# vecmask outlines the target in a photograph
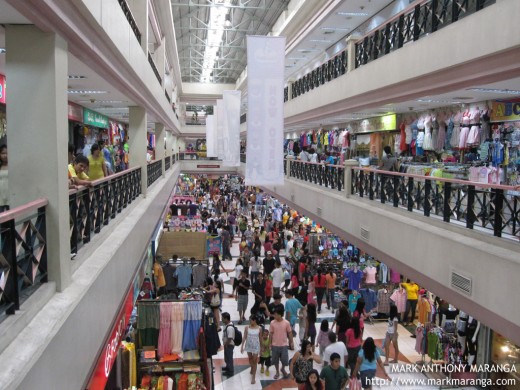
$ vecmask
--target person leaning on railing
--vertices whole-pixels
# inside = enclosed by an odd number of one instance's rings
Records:
[[[91,186],[92,184],[89,177],[85,172],[89,166],[89,162],[88,158],[81,154],[78,154],[75,158],[73,163],[68,165],[68,175],[70,180],[73,184],[78,186],[82,185],[85,186]]]
[[[387,146],[384,147],[384,154],[378,167],[379,169],[387,171],[398,171],[398,167],[397,158],[393,156],[391,151],[391,147],[387,145]]]

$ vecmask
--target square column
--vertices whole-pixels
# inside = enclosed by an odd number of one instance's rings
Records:
[[[155,123],[156,150],[155,153],[156,160],[161,158],[162,164],[162,177],[165,177],[165,147],[164,149],[165,141],[165,126],[161,123]]]
[[[173,135],[171,131],[166,131],[166,156],[171,156],[174,154],[173,149],[174,136]]]
[[[69,203],[67,169],[68,160],[67,156],[68,134],[67,105],[68,58],[66,41],[54,33],[45,33],[32,25],[6,25],[6,74],[9,84],[9,92],[7,98],[7,116],[9,120],[8,145],[9,159],[9,192],[11,209],[43,197],[47,198],[49,203],[46,212],[46,220],[48,271],[49,280],[56,282],[58,291],[63,291],[71,282],[70,256]]]
[[[140,44],[146,56],[148,56],[148,49],[149,21],[148,23],[149,15],[149,0],[127,0],[128,5],[130,9],[135,20],[137,26],[141,34],[141,40]]]
[[[145,109],[141,107],[134,106],[129,108],[129,138],[128,142],[130,151],[129,160],[129,168],[141,167],[141,191],[144,197],[146,197],[147,187],[147,163],[146,159],[147,147],[147,115]]]

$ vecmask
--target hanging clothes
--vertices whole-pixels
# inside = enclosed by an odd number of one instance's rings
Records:
[[[183,338],[182,347],[183,351],[193,350],[197,349],[197,343],[198,333],[201,325],[202,313],[202,301],[192,301],[190,302],[185,302],[184,305]]]
[[[170,339],[170,349],[171,353],[181,354],[182,352],[183,335],[184,309],[184,303],[180,302],[172,302],[171,315],[172,313],[170,332],[171,332]]]
[[[158,357],[160,358],[165,355],[171,353],[171,335],[172,313],[172,302],[161,302],[159,306],[160,306],[160,326],[158,344]]]

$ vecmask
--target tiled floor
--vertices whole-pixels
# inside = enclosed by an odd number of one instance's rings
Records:
[[[231,377],[222,376],[221,369],[224,365],[224,357],[222,348],[213,360],[215,369],[214,377],[216,390],[252,389],[250,390],[262,389],[275,390],[284,389],[288,390],[297,389],[297,385],[294,381],[287,379],[273,380],[274,370],[270,370],[269,378],[258,369],[256,380],[256,384],[251,384],[250,368],[248,364],[247,353],[241,354],[239,348],[235,348],[234,357],[235,375]],[[392,367],[400,366],[411,363],[415,363],[421,360],[421,356],[415,352],[415,339],[410,337],[411,333],[399,324],[399,348],[400,352],[399,363],[390,365],[387,370],[394,383],[372,387],[376,389],[424,389],[428,390],[439,389],[439,386],[403,384],[402,380],[427,379],[422,373],[392,373]],[[229,280],[234,276],[234,272],[229,272],[229,277],[223,274],[225,283],[225,294],[222,311],[230,313],[232,322],[243,332],[246,325],[236,325],[239,318],[235,299],[227,296],[233,291]],[[364,337],[372,337],[380,347],[386,332],[387,321],[376,321],[372,324],[366,322]],[[327,318],[332,322],[333,314],[324,307],[318,317],[317,330],[322,319]],[[234,270],[235,260],[224,262],[224,267],[230,271]],[[238,255],[238,246],[235,242],[231,251],[235,259]],[[249,315],[249,310],[253,303],[253,295],[250,291],[248,311],[246,317]],[[315,367],[319,372],[323,366],[315,363]],[[377,376],[382,378],[382,372],[378,370]],[[293,355],[295,351],[289,351],[289,358]],[[391,349],[391,358],[393,358],[393,349]],[[220,331],[219,336],[223,336]],[[398,385],[397,380],[401,381]]]

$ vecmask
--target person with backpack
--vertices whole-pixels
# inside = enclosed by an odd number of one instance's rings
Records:
[[[225,326],[223,333],[224,359],[226,366],[222,369],[223,373],[227,376],[234,376],[234,371],[233,354],[235,346],[239,346],[242,342],[242,334],[233,324],[230,319],[230,314],[225,311],[222,315],[222,320]]]

